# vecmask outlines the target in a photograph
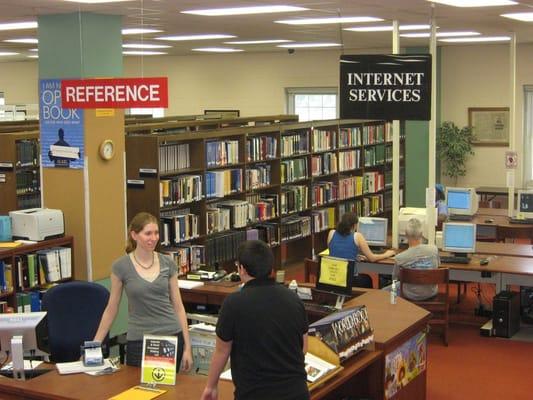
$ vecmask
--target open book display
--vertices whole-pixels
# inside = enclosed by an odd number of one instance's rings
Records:
[[[345,360],[362,350],[367,345],[373,342],[374,338],[373,331],[370,325],[367,310],[365,306],[351,307],[329,315],[315,322],[309,326],[309,335],[317,338],[328,346],[332,351],[338,355],[340,362]]]
[[[330,349],[327,345],[317,338],[313,336],[308,336],[308,351],[305,356],[305,369],[307,373],[308,389],[312,390],[332,378],[343,370],[338,355]]]

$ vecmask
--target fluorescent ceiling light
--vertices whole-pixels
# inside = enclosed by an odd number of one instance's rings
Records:
[[[122,34],[125,35],[135,34],[154,33],[158,33],[162,32],[162,30],[147,28],[124,28],[126,29],[122,29]]]
[[[271,13],[289,12],[304,11],[308,10],[307,8],[290,6],[284,5],[271,5],[267,6],[254,6],[244,7],[224,8],[208,9],[204,9],[181,11],[181,13],[188,14],[200,15],[205,16],[218,16],[241,15]]]
[[[511,0],[427,0],[434,3],[441,4],[458,7],[480,7],[501,6],[514,5],[519,3]]]
[[[444,42],[455,43],[478,42],[494,42],[507,41],[511,40],[511,38],[507,36],[496,36],[490,37],[486,36],[486,37],[456,38],[439,39],[439,41]]]
[[[518,13],[514,13],[502,14],[501,16],[503,17],[521,21],[528,22],[532,22],[533,20],[533,12],[522,12]]]
[[[38,27],[38,23],[36,22],[19,22],[15,23],[1,23],[0,26],[0,31],[8,30],[29,29],[33,29]]]
[[[197,35],[190,35],[168,36],[158,37],[154,39],[160,40],[175,41],[189,41],[197,40],[220,39],[228,39],[237,37],[233,35],[219,34],[199,34]]]
[[[373,22],[379,22],[384,20],[380,18],[361,16],[357,17],[333,17],[317,18],[295,19],[287,20],[283,20],[273,21],[276,23],[286,24],[293,25],[302,25],[325,24],[352,23]]]
[[[165,52],[151,51],[143,51],[141,50],[137,51],[133,50],[135,51],[123,51],[123,53],[121,54],[128,55],[160,55],[169,54]]]
[[[0,56],[10,56],[19,55],[19,53],[17,52],[2,52],[4,51],[0,52]]]
[[[150,49],[155,49],[169,48],[173,47],[169,45],[157,44],[137,43],[129,43],[121,45],[123,48],[127,48]]]
[[[253,44],[262,44],[283,43],[288,43],[293,41],[291,40],[277,39],[273,39],[271,40],[260,40],[240,41],[235,41],[223,42],[226,44],[236,44],[240,45]]]
[[[392,25],[385,25],[381,26],[366,26],[360,27],[344,28],[343,30],[349,31],[362,32],[371,32],[388,31],[392,31],[393,29]],[[399,31],[406,30],[425,30],[430,29],[430,25],[403,25],[399,26]]]
[[[469,31],[457,31],[453,32],[437,32],[436,35],[438,37],[455,37],[476,36],[481,34],[479,32]],[[425,32],[423,33],[410,33],[402,34],[399,36],[406,38],[427,38],[431,37],[429,32]]]
[[[228,48],[214,47],[206,47],[204,48],[193,48],[192,51],[205,52],[227,53],[240,52],[245,51],[241,49]]]
[[[15,43],[32,44],[36,44],[38,43],[38,39],[34,38],[22,38],[18,39],[10,39],[4,40],[4,42]]]
[[[322,47],[334,47],[341,46],[341,44],[335,43],[297,43],[295,44],[291,44],[279,45],[276,47],[285,48],[303,48]]]
[[[111,3],[116,2],[121,2],[132,1],[130,0],[63,0],[65,1],[78,3],[91,4]]]
[[[38,48],[31,48],[33,49],[29,49],[29,51],[34,52],[38,52]]]
[[[36,59],[40,57],[37,55],[28,55],[27,58],[33,58]]]

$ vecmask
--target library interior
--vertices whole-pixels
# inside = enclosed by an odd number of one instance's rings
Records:
[[[332,2],[293,0],[287,2],[115,0],[0,1],[0,399],[219,399],[408,400],[531,398],[528,372],[533,341],[533,0],[339,0]]]

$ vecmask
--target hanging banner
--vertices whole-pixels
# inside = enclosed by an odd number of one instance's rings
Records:
[[[61,79],[40,79],[39,84],[40,142],[41,144],[42,166],[46,168],[59,168],[82,169],[84,165],[83,155],[84,151],[84,115],[83,110],[77,109],[66,109],[61,106]]]
[[[415,120],[430,120],[431,102],[431,55],[427,54],[412,55],[408,54],[397,55],[349,55],[341,56],[340,63],[340,119],[348,119]]]
[[[127,78],[105,79],[88,79],[64,80],[61,82],[62,108],[164,108],[168,107],[168,79],[165,77],[153,77],[149,78]]]

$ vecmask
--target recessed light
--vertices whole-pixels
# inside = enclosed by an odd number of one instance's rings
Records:
[[[137,43],[129,43],[121,45],[124,48],[128,48],[151,49],[155,49],[169,48],[173,47],[169,45],[157,44]]]
[[[362,32],[371,32],[388,31],[392,31],[393,28],[392,25],[385,25],[381,26],[364,26],[360,27],[344,28],[343,30],[349,31]],[[425,30],[430,29],[430,25],[403,25],[399,26],[399,31],[406,30]]]
[[[163,32],[162,30],[147,28],[126,28],[121,31],[123,35],[143,34],[146,33],[158,33]]]
[[[453,32],[437,32],[436,35],[438,37],[455,37],[476,36],[481,34],[479,32],[469,31],[457,31]],[[430,37],[430,33],[429,32],[425,32],[423,33],[410,33],[402,34],[399,36],[406,38],[426,38]]]
[[[502,14],[501,16],[503,17],[521,21],[528,22],[532,22],[533,20],[533,12],[522,12],[518,13],[514,13]]]
[[[0,52],[0,56],[11,56],[18,55],[21,53],[15,52]]]
[[[18,39],[8,39],[3,41],[6,42],[13,43],[32,44],[36,44],[38,43],[38,39],[32,38],[22,38]]]
[[[132,50],[134,51],[123,51],[123,53],[121,54],[128,55],[162,55],[169,54],[165,52],[151,51],[144,51],[140,50],[138,51]]]
[[[308,10],[307,8],[283,5],[270,5],[268,6],[256,6],[242,7],[224,8],[208,9],[204,9],[181,11],[181,13],[188,14],[200,15],[205,16],[218,16],[241,15],[271,13],[289,12],[304,11]]]
[[[33,29],[38,27],[38,23],[36,22],[18,22],[14,23],[4,23],[0,24],[0,31],[8,30],[29,29]]]
[[[160,40],[175,41],[188,41],[198,40],[221,39],[228,39],[237,37],[233,35],[219,34],[199,34],[197,35],[188,35],[168,36],[158,37],[154,39]]]
[[[193,48],[192,51],[205,52],[227,53],[239,52],[243,52],[245,50],[239,49],[230,48],[212,47],[206,47],[204,48]]]
[[[371,22],[376,22],[383,21],[383,19],[379,18],[364,16],[359,16],[357,17],[335,17],[313,18],[283,20],[273,21],[276,23],[286,24],[293,25],[301,25],[324,24],[354,23]]]
[[[226,44],[237,44],[241,45],[252,44],[264,44],[281,43],[285,43],[292,42],[291,40],[277,39],[273,39],[271,40],[260,40],[240,41],[235,41],[223,42]]]
[[[462,38],[464,37],[458,38],[453,38],[439,39],[440,42],[458,43],[475,42],[495,42],[508,41],[512,39],[508,36],[495,36],[491,37],[485,36],[487,37],[478,37]]]
[[[285,48],[304,48],[323,47],[334,47],[341,46],[341,44],[335,43],[297,43],[293,44],[279,45],[276,47]]]
[[[511,0],[427,0],[430,2],[451,6],[458,7],[480,7],[501,6],[514,5],[519,3]]]

